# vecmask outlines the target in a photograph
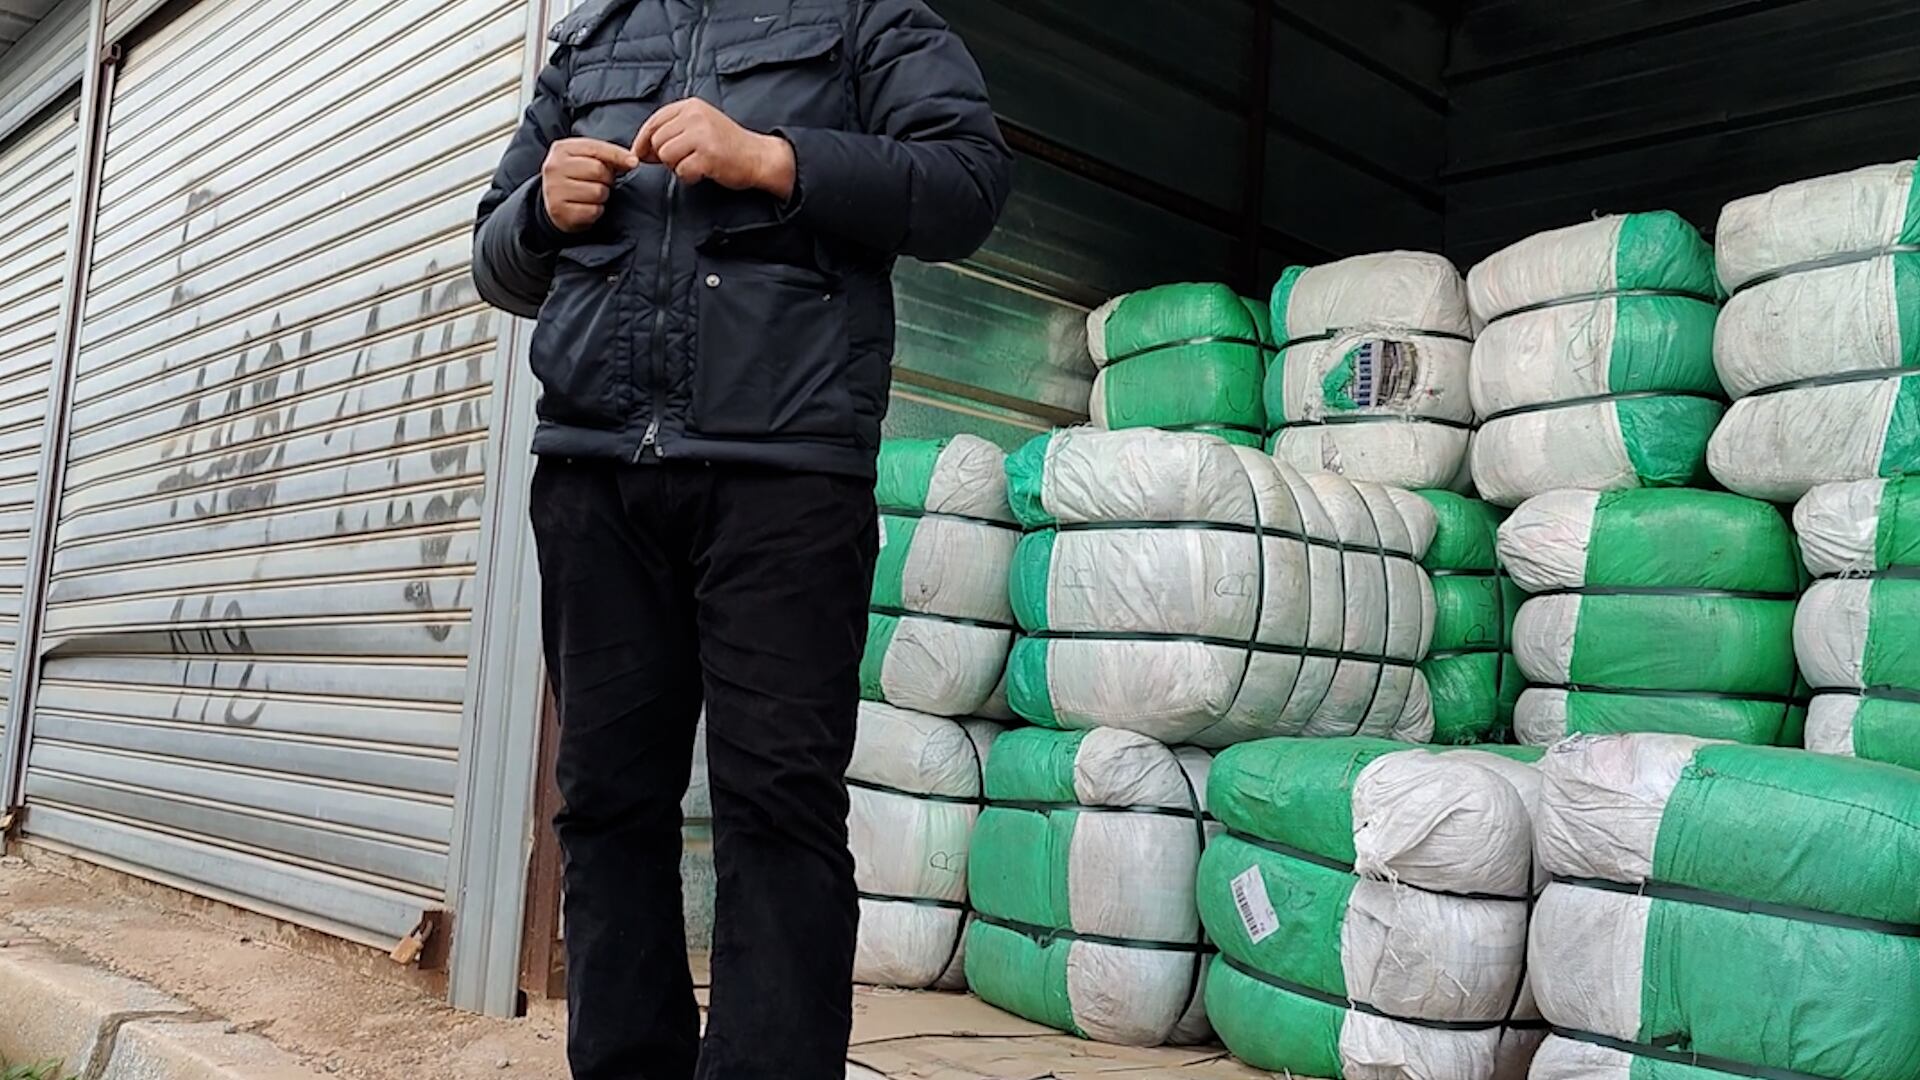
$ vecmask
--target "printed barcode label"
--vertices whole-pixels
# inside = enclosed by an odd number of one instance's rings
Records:
[[[885,515],[879,515],[877,519],[878,521],[878,544],[879,548],[884,549],[888,543],[888,535],[887,520]]]
[[[1277,915],[1272,905],[1260,869],[1256,866],[1248,869],[1231,880],[1230,889],[1240,918],[1251,942],[1257,944],[1278,931],[1279,927]]]

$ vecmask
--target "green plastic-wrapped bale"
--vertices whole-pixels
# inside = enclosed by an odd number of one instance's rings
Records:
[[[1541,1011],[1557,1030],[1612,1042],[1617,1050],[1648,1057],[1675,1048],[1748,1076],[1800,1075],[1841,1080],[1893,1080],[1920,1071],[1920,891],[1912,887],[1913,868],[1920,863],[1920,783],[1901,767],[1787,749],[1711,742],[1680,735],[1638,734],[1568,739],[1545,754],[1536,824],[1536,855],[1555,878],[1535,909],[1529,971]]]
[[[1797,704],[1792,624],[1801,575],[1788,523],[1772,505],[1724,493],[1669,489],[1636,489],[1616,492],[1554,491],[1526,501],[1499,527],[1499,558],[1518,585],[1534,595],[1520,607],[1513,630],[1515,658],[1531,684],[1515,706],[1514,727],[1520,740],[1542,746],[1572,732],[1668,731],[1761,744],[1798,745],[1805,708]]]
[[[1434,713],[1433,743],[1462,744],[1501,739],[1511,729],[1513,709],[1526,683],[1510,651],[1512,622],[1525,595],[1498,566],[1497,529],[1506,512],[1491,504],[1447,491],[1419,491],[1436,511],[1435,537],[1422,564],[1432,580],[1435,597],[1435,620],[1432,646],[1422,668],[1427,677]]]
[[[1021,534],[1008,507],[1003,452],[985,439],[965,434],[942,440],[900,439],[883,442],[878,460],[879,551],[870,601],[868,642],[860,670],[862,697],[933,715],[1012,717],[995,698],[1012,638],[1013,618],[1007,591],[1008,572]]]
[[[1119,296],[1097,307],[1088,317],[1088,344],[1098,370],[1089,408],[1094,424],[1111,429],[1143,427],[1209,432],[1241,446],[1262,446],[1266,425],[1262,394],[1267,358],[1271,350],[1265,305],[1242,298],[1226,285],[1175,283]]]
[[[964,965],[968,983],[983,1000],[1038,1023],[1098,1041],[1141,1046],[1204,1042],[1211,1036],[1200,989],[1204,947],[1192,888],[1203,840],[1208,754],[1195,748],[1168,748],[1141,735],[1110,729],[1068,732],[1026,728],[1000,735],[985,768],[986,801],[975,829],[967,877],[975,915],[967,934]]]

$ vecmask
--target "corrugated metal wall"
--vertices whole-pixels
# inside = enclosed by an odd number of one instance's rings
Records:
[[[1670,207],[1709,229],[1724,202],[1799,178],[1914,156],[1920,146],[1920,21],[1910,0],[1611,0],[1571,5],[1550,0],[1471,0],[1455,34],[1449,79],[1453,116],[1450,136],[1448,248],[1458,261],[1469,262],[1532,232],[1585,219],[1595,213]]]
[[[0,748],[4,748],[20,635],[20,616],[38,479],[43,458],[42,445],[69,247],[79,142],[78,107],[67,106],[20,132],[0,150]]]
[[[466,271],[473,205],[518,114],[526,24],[523,0],[452,0],[426,8],[403,0],[206,0],[131,46],[111,102],[95,251],[79,340],[68,465],[61,499],[26,782],[28,834],[146,874],[370,942],[391,944],[445,897],[489,392],[500,317],[479,302]]]

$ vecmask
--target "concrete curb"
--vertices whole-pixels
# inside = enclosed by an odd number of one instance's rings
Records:
[[[64,1063],[64,1074],[83,1080],[309,1080],[317,1074],[260,1036],[238,1032],[228,1024],[146,984],[105,970],[76,954],[20,933],[0,935],[0,1057],[17,1064],[54,1059]]]

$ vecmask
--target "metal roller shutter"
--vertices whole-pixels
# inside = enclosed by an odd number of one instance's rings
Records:
[[[6,745],[5,725],[11,706],[26,562],[42,455],[41,450],[67,258],[78,144],[78,109],[69,107],[25,132],[0,151],[0,748]]]
[[[467,272],[473,206],[518,116],[528,18],[524,0],[311,0],[206,0],[133,45],[113,89],[96,238],[79,339],[70,435],[25,781],[28,835],[124,869],[373,944],[390,944],[445,902],[491,380],[502,319],[479,301]]]

